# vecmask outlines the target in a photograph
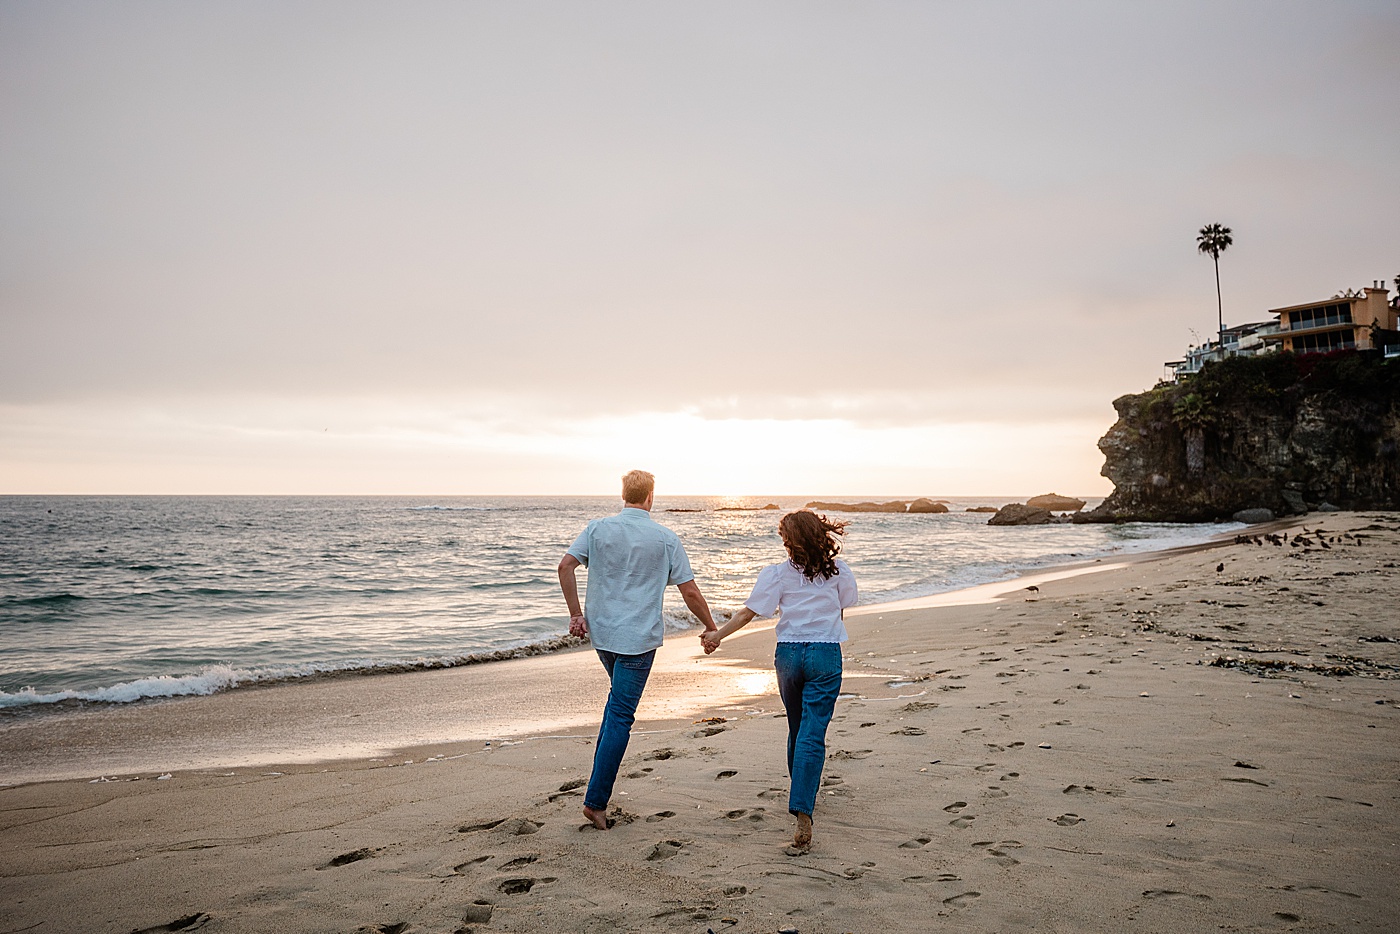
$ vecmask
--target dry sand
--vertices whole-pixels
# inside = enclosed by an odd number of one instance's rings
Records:
[[[1305,519],[1309,545],[1233,544],[1017,589],[995,604],[866,607],[848,617],[846,698],[838,704],[811,852],[792,858],[783,768],[785,725],[771,687],[771,629],[732,638],[708,660],[688,638],[669,642],[623,768],[612,831],[581,830],[580,797],[605,684],[586,652],[445,672],[297,685],[77,717],[13,722],[0,732],[4,777],[86,775],[0,788],[0,932],[258,931],[395,932],[766,932],[1009,931],[1400,931],[1397,854],[1400,843],[1400,643],[1400,618],[1400,515],[1339,514]],[[394,734],[429,744],[387,756],[268,767],[269,751],[376,749]],[[494,732],[530,708],[540,696],[540,719],[507,742],[460,741],[482,727],[453,718],[485,716]],[[113,762],[139,763],[147,771],[92,783]],[[273,730],[261,719],[280,712],[286,722]],[[703,711],[702,696],[728,698]]]

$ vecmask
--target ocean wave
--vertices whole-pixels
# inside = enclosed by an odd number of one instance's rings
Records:
[[[407,511],[466,511],[487,512],[502,511],[506,507],[469,506],[420,505],[422,506],[416,506],[402,507]]]
[[[240,669],[227,666],[207,666],[196,674],[181,676],[155,676],[88,690],[67,690],[43,694],[29,687],[13,693],[0,691],[0,711],[68,702],[100,704],[122,704],[151,699],[209,695],[245,686],[285,683],[330,677],[403,673],[451,668],[543,655],[584,645],[582,640],[566,634],[516,646],[461,655],[403,660],[359,660],[342,663],[326,663],[252,669]]]
[[[65,593],[49,594],[23,598],[11,598],[7,600],[0,601],[11,606],[30,606],[59,605],[81,601],[89,599],[80,595],[64,592]]]

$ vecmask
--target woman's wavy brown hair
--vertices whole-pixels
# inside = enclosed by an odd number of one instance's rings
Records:
[[[829,521],[826,517],[807,510],[799,510],[783,516],[779,524],[780,536],[793,564],[810,580],[831,578],[840,573],[834,561],[841,550],[838,537],[844,535],[848,523],[840,521]]]

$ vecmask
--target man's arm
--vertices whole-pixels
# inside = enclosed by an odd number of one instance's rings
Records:
[[[685,603],[690,610],[702,623],[707,631],[713,631],[717,628],[712,618],[710,609],[697,584],[693,579],[677,586]]]
[[[571,554],[566,553],[558,567],[558,574],[560,585],[570,613],[570,634],[579,637],[585,636],[588,632],[587,622],[579,600],[576,575],[576,569],[582,563]]]

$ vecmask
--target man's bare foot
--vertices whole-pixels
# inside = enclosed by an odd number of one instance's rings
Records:
[[[812,838],[812,823],[810,815],[799,812],[796,816],[797,825],[793,841],[793,846],[798,849],[805,849],[811,846]]]
[[[586,818],[599,830],[608,830],[609,826],[604,811],[598,811],[584,805],[583,812]]]

